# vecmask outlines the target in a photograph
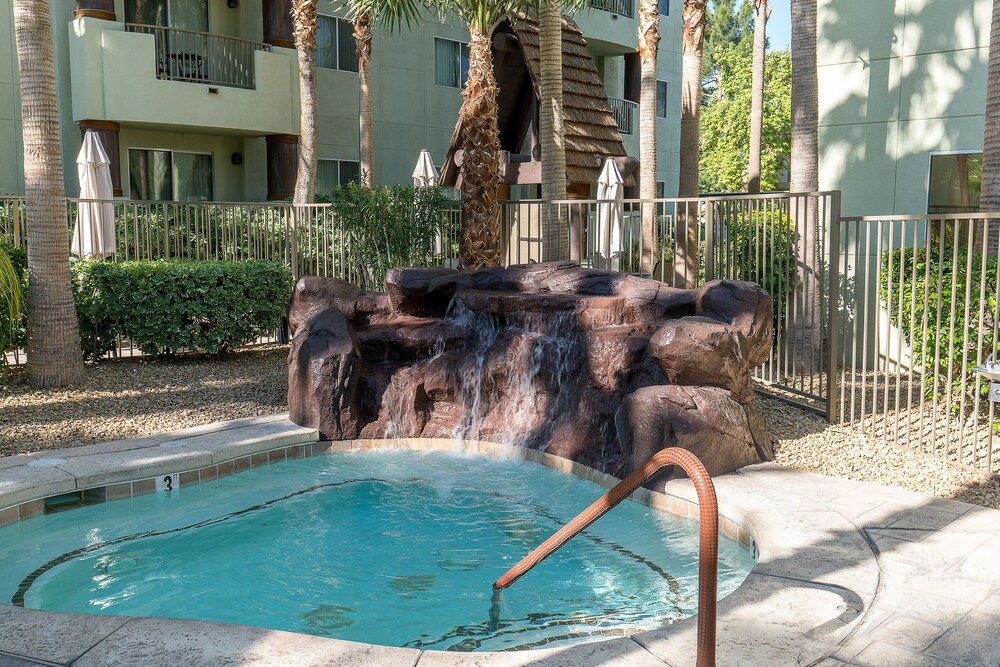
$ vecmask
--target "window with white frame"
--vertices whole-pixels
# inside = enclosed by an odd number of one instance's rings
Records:
[[[657,80],[656,85],[656,116],[660,118],[667,118],[667,97],[668,85],[666,81]]]
[[[434,37],[434,81],[435,85],[459,88],[464,88],[468,77],[469,61],[469,47],[467,43],[449,39]]]
[[[317,15],[316,50],[317,67],[352,72],[358,72],[358,61],[355,41],[353,35],[353,26],[351,22],[344,19],[322,15]]]
[[[971,153],[935,154],[931,155],[930,166],[927,210],[928,214],[942,214],[978,212],[982,180],[982,164],[983,154],[979,152]]]
[[[337,187],[351,182],[360,183],[360,165],[358,161],[353,161],[330,159],[319,159],[317,172],[316,189],[317,194],[327,195]]]
[[[213,158],[211,154],[185,152],[157,149],[128,149],[128,163],[131,198],[136,200],[185,201],[214,201],[214,187]]]

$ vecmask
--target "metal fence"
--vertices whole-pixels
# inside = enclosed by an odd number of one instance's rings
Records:
[[[596,9],[618,15],[630,18],[634,18],[634,0],[589,0],[590,6]]]
[[[615,98],[608,98],[608,102],[613,116],[615,119],[619,133],[632,135],[634,127],[634,116],[635,112],[638,108],[638,104],[630,100]]]
[[[171,27],[137,24],[126,24],[126,31],[150,35],[154,38],[157,70],[156,77],[160,79],[251,89],[256,86],[254,64],[256,51],[270,51],[271,47],[267,44],[231,37]]]
[[[501,202],[502,261],[506,265],[569,259],[588,267],[652,277],[677,287],[695,287],[714,277],[756,281],[775,298],[775,346],[768,364],[754,371],[759,382],[824,413],[831,397],[827,366],[821,353],[829,336],[822,262],[818,261],[825,239],[820,233],[836,210],[834,194],[719,197],[701,199],[516,201]],[[297,207],[286,203],[195,203],[114,200],[112,205],[116,232],[115,261],[176,258],[237,260],[255,259],[278,260],[290,265],[294,276],[309,274],[340,277],[370,289],[381,289],[386,271],[393,266],[459,266],[460,213],[456,203],[433,219],[405,220],[380,227],[339,220],[330,204]],[[22,199],[0,199],[0,239],[18,246],[26,239]],[[67,235],[72,229],[79,200],[67,200]]]
[[[841,424],[854,426],[874,437],[988,471],[1000,472],[1000,447],[995,439],[999,416],[987,397],[988,382],[971,369],[997,351],[998,305],[997,258],[1000,253],[1000,215],[952,214],[927,216],[845,218],[835,227],[842,252],[837,257],[839,279],[835,297],[837,328],[843,332],[836,351],[840,368],[836,418]]]
[[[803,194],[744,195],[706,198],[609,201],[585,200],[503,202],[501,226],[505,264],[570,259],[584,266],[651,277],[679,288],[694,288],[711,279],[747,280],[758,283],[772,296],[774,307],[774,341],[769,362],[752,371],[759,384],[782,398],[828,416],[835,413],[836,385],[832,350],[837,343],[830,306],[836,267],[825,259],[838,254],[837,240],[828,233],[840,213],[840,192]]]

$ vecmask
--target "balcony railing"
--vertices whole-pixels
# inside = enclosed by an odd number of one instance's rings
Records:
[[[639,106],[636,103],[629,100],[614,98],[609,98],[608,100],[613,115],[615,119],[620,133],[625,134],[633,134],[633,129],[634,110]]]
[[[266,44],[230,37],[170,27],[135,24],[127,24],[126,29],[131,32],[153,35],[155,42],[156,66],[156,76],[160,79],[251,89],[255,87],[254,57],[256,51],[270,51],[271,47]]]
[[[589,0],[590,6],[596,9],[608,12],[614,14],[630,18],[634,18],[634,0]]]

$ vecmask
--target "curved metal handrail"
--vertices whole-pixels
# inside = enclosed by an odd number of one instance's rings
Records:
[[[711,478],[698,458],[689,451],[678,448],[667,448],[657,453],[530,553],[493,583],[495,608],[499,600],[499,591],[509,586],[630,495],[653,476],[668,466],[679,465],[692,480],[698,497],[700,513],[698,617],[696,667],[715,667],[718,546],[718,501]]]

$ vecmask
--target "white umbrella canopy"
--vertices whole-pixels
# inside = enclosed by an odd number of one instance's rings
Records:
[[[414,186],[419,187],[429,187],[437,185],[439,178],[439,174],[434,164],[430,152],[426,149],[422,149],[412,175]],[[435,254],[441,254],[443,250],[443,240],[440,228],[435,235],[434,248]]]
[[[412,174],[413,182],[416,187],[427,187],[437,185],[439,178],[439,174],[434,165],[430,152],[426,149],[422,149],[414,170]]]
[[[114,221],[113,190],[110,169],[110,161],[96,132],[89,130],[85,134],[82,147],[77,160],[80,189],[80,199],[103,200],[99,202],[82,202],[78,204],[76,221],[72,238],[71,253],[82,259],[105,259],[114,255],[116,243]]]
[[[622,251],[623,200],[624,192],[623,178],[613,158],[607,158],[598,180],[597,189],[597,200],[606,200],[598,204],[596,232],[599,252],[608,263],[607,268],[611,268],[612,257],[619,256]]]

